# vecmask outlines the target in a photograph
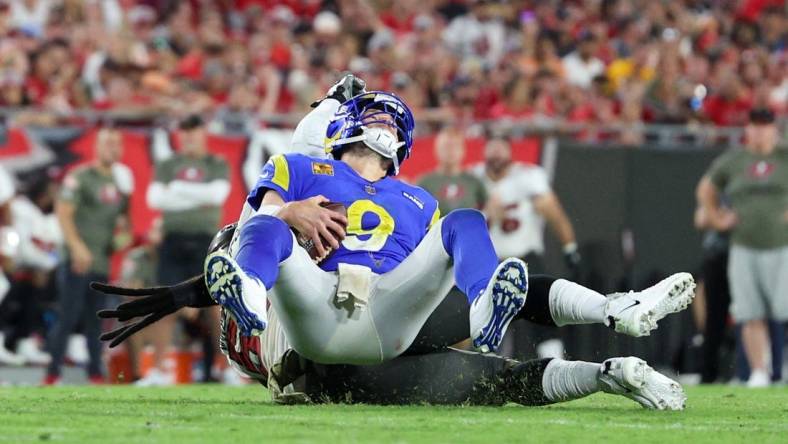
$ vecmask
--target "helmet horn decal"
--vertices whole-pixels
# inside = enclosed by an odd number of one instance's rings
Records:
[[[412,148],[414,123],[412,113],[402,99],[390,93],[376,91],[361,94],[350,99],[342,104],[328,125],[325,140],[325,151],[336,158],[341,150],[349,144],[361,141],[368,147],[382,156],[393,160],[393,167],[388,171],[388,175],[396,175],[402,162],[409,157]],[[384,125],[393,128],[397,136],[384,129]]]

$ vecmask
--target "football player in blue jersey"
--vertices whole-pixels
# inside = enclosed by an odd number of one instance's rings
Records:
[[[570,400],[600,391],[628,396],[649,409],[682,409],[686,398],[681,387],[637,358],[612,358],[600,363],[549,359],[518,362],[487,354],[459,352],[448,347],[473,335],[478,349],[494,348],[512,316],[547,325],[599,323],[632,336],[648,335],[662,317],[686,307],[695,293],[691,275],[678,273],[641,292],[605,296],[568,280],[528,275],[521,262],[496,263],[480,213],[464,210],[439,218],[434,200],[422,190],[391,179],[408,153],[413,119],[400,99],[385,93],[355,95],[358,81],[351,74],[338,83],[296,129],[292,145],[303,152],[323,144],[326,133],[329,152],[340,160],[291,155],[275,157],[266,165],[257,186],[252,190],[237,228],[231,226],[219,233],[207,261],[206,280],[200,275],[172,287],[129,289],[93,284],[101,292],[141,297],[100,313],[101,317],[135,321],[103,335],[113,348],[134,333],[181,308],[224,304],[221,345],[233,366],[269,387],[275,400],[282,402],[302,399],[386,403],[456,403],[493,404],[512,402],[534,405]],[[309,235],[325,256],[327,248],[337,250],[316,266],[302,248],[296,246],[288,226]],[[328,200],[342,202],[348,209],[347,219],[320,206]],[[455,279],[469,298],[443,297]],[[350,131],[345,116],[357,116],[350,119],[368,128]],[[376,365],[344,365],[379,362],[407,349],[404,355]],[[270,298],[274,310],[268,311],[265,299]],[[265,328],[263,337],[249,334]],[[525,301],[507,306],[516,297]]]
[[[326,128],[324,146],[330,158],[316,158],[293,153],[271,157],[250,194],[229,252],[216,252],[206,258],[205,280],[211,296],[232,315],[244,336],[265,330],[269,302],[291,345],[300,355],[319,363],[372,364],[394,358],[410,347],[424,323],[455,283],[465,293],[470,309],[466,329],[478,351],[496,351],[510,321],[520,313],[546,312],[556,325],[600,322],[632,336],[648,335],[662,317],[687,307],[695,293],[691,275],[682,272],[643,292],[608,297],[563,279],[542,278],[530,284],[526,264],[514,257],[498,263],[482,213],[471,209],[456,210],[440,218],[436,200],[424,190],[395,179],[401,165],[409,157],[413,142],[414,121],[410,110],[400,98],[385,91],[359,93],[342,103],[329,97],[311,114],[327,116],[326,107],[334,111],[327,122],[314,122],[318,128]],[[303,248],[299,248],[292,230],[311,239],[321,260],[317,265]],[[327,202],[339,202],[347,208],[347,217],[323,207]],[[540,305],[528,309],[528,300],[546,301]]]

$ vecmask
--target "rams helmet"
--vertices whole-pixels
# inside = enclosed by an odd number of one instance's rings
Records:
[[[340,106],[328,125],[324,144],[326,153],[337,159],[341,156],[342,150],[352,143],[361,141],[368,147],[382,156],[392,160],[393,164],[386,174],[393,175],[398,174],[400,166],[410,155],[413,142],[414,119],[411,111],[402,99],[391,93],[379,91],[373,91],[360,94],[349,99]],[[383,125],[395,129],[396,140],[392,133],[381,127]]]

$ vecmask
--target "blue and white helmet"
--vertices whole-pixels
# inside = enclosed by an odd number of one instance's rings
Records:
[[[386,174],[393,175],[398,174],[400,166],[410,155],[413,142],[414,119],[411,111],[402,99],[391,93],[379,91],[371,91],[354,96],[341,105],[328,125],[324,144],[326,153],[337,159],[341,156],[341,152],[349,144],[361,141],[369,148],[384,157],[393,160],[393,165]],[[379,126],[381,124],[394,128],[397,135],[396,140],[392,133]],[[378,124],[374,127],[370,127],[371,124]]]

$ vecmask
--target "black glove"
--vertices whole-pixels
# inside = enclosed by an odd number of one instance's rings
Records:
[[[361,93],[365,92],[366,84],[364,80],[355,76],[351,73],[347,73],[335,84],[331,87],[324,97],[312,103],[310,107],[315,108],[324,100],[330,98],[337,100],[340,103],[344,103],[349,99]]]
[[[113,310],[102,310],[97,313],[98,318],[116,319],[121,322],[125,322],[137,317],[143,317],[143,319],[122,326],[116,329],[101,335],[100,340],[105,341],[111,341],[110,348],[116,346],[135,333],[184,307],[201,308],[217,305],[208,292],[204,280],[204,273],[171,286],[142,288],[127,288],[114,286],[98,282],[91,282],[90,287],[102,293],[141,298],[136,300],[123,303]],[[208,249],[208,254],[221,250],[228,249],[238,224],[234,223],[225,226],[213,237]]]
[[[143,318],[101,335],[100,340],[105,341],[110,341],[110,348],[115,347],[137,332],[184,307],[202,308],[217,305],[208,292],[204,282],[204,274],[196,276],[172,286],[141,288],[127,288],[114,286],[98,282],[91,282],[90,287],[102,293],[139,298],[135,300],[123,303],[114,309],[101,310],[97,314],[98,318],[115,319],[121,322],[125,322],[137,317]]]
[[[582,258],[575,243],[571,243],[564,246],[563,252],[565,263],[570,272],[570,274],[575,280],[579,274]]]

